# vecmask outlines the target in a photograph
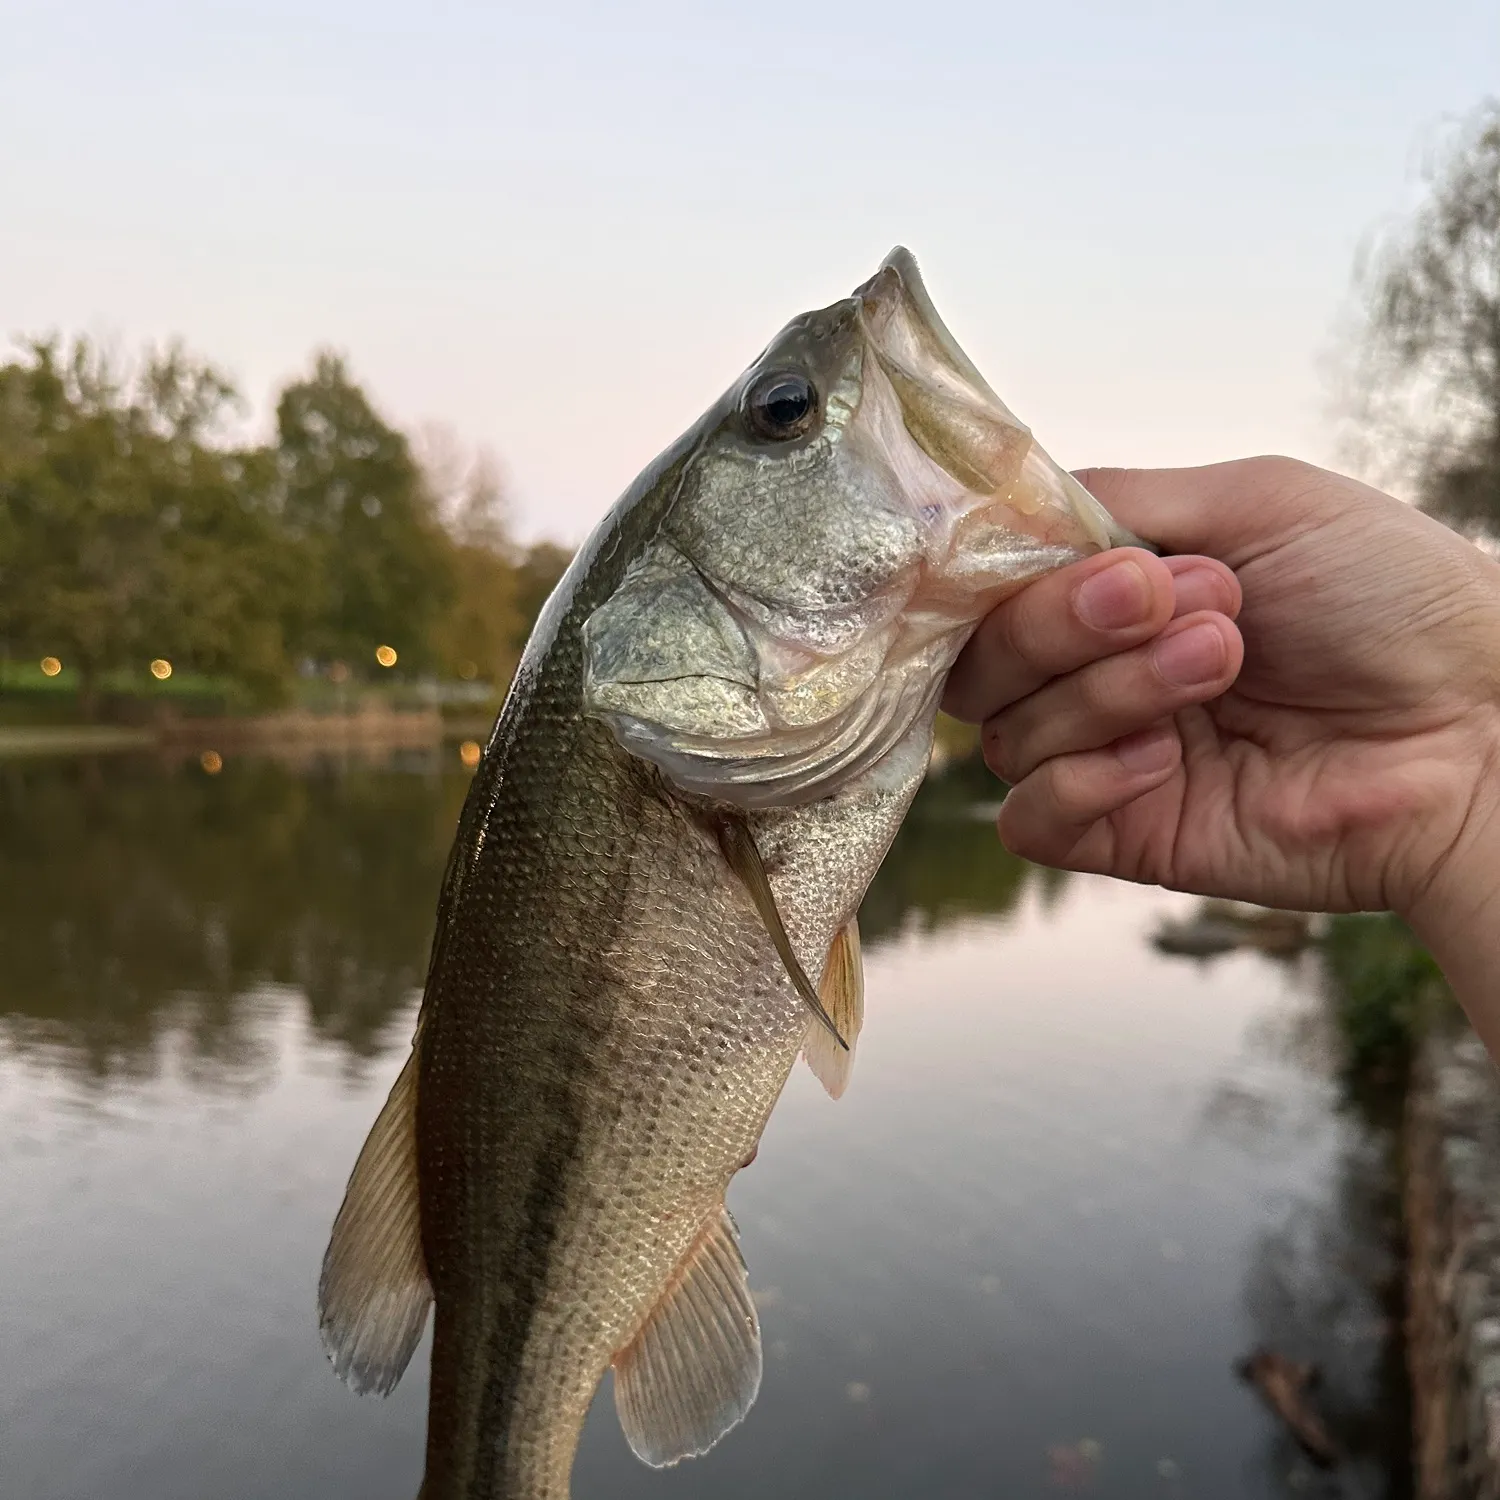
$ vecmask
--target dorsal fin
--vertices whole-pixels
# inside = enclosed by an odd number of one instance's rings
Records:
[[[810,1021],[802,1054],[812,1071],[833,1099],[841,1098],[851,1076],[855,1050],[862,1025],[864,1005],[864,980],[857,917],[852,919],[836,933],[830,946],[819,988],[820,997],[840,1035],[847,1040],[848,1048],[839,1048],[822,1024]]]
[[[415,1124],[418,1032],[413,1048],[368,1136],[354,1168],[325,1253],[319,1285],[320,1330],[324,1347],[338,1374],[357,1392],[387,1395],[400,1378],[420,1338],[432,1298],[421,1244]]]
[[[636,1336],[614,1359],[616,1407],[621,1426],[634,1453],[650,1466],[663,1467],[705,1452],[744,1417],[757,1396],[763,1369],[758,1320],[732,1219],[721,1204],[690,1249]]]

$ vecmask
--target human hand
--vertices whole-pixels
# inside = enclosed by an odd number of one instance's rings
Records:
[[[1042,863],[1300,910],[1393,909],[1437,936],[1466,921],[1496,923],[1500,873],[1500,565],[1430,518],[1371,488],[1291,459],[1260,458],[1178,471],[1089,470],[1078,476],[1122,523],[1176,555],[1160,559],[1133,548],[1088,559],[1032,584],[987,617],[951,673],[944,707],[983,726],[986,761],[1010,786],[998,832],[1011,850]]]

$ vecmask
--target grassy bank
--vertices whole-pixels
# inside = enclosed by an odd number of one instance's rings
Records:
[[[0,661],[0,728],[69,728],[79,726],[145,726],[176,719],[251,717],[271,711],[297,711],[316,714],[351,714],[373,706],[391,712],[437,711],[466,722],[492,719],[500,696],[491,685],[467,682],[415,681],[393,676],[382,679],[348,677],[337,681],[324,674],[294,678],[276,704],[259,701],[231,679],[176,670],[161,680],[144,671],[119,671],[103,674],[96,685],[95,702],[87,709],[80,695],[79,675],[68,667],[48,677],[37,664]]]

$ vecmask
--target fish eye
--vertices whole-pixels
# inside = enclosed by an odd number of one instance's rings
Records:
[[[818,399],[816,390],[806,376],[794,371],[780,371],[763,374],[749,388],[744,401],[744,411],[750,427],[757,435],[778,441],[786,441],[802,435],[810,428],[817,414]]]

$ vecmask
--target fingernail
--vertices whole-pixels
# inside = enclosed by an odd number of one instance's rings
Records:
[[[1077,588],[1074,601],[1075,610],[1084,623],[1098,630],[1117,630],[1143,621],[1150,613],[1152,594],[1148,580],[1139,565],[1127,559],[1093,575]]]
[[[1114,747],[1117,757],[1127,770],[1137,773],[1157,772],[1172,763],[1176,753],[1175,732],[1165,728],[1153,727],[1119,740]]]
[[[1173,580],[1176,612],[1181,616],[1203,610],[1222,610],[1229,604],[1228,589],[1222,576],[1212,569],[1199,567],[1175,574]]]
[[[1225,647],[1222,635],[1216,627],[1205,622],[1178,632],[1157,642],[1153,650],[1153,661],[1159,675],[1170,684],[1186,687],[1195,686],[1214,679],[1222,673],[1225,662]]]

